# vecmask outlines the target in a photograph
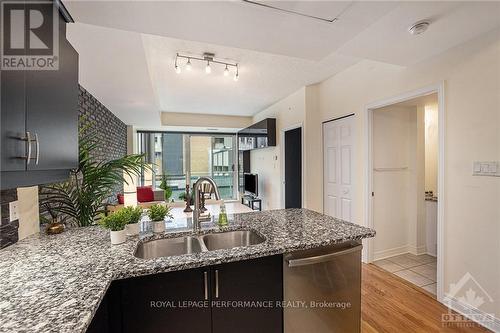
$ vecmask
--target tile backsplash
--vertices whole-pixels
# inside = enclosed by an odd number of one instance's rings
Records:
[[[18,240],[18,234],[19,222],[18,220],[11,222],[9,220],[9,203],[17,200],[17,189],[9,189],[0,191],[0,204],[1,208],[0,229],[0,248],[3,248],[12,244],[16,243]]]

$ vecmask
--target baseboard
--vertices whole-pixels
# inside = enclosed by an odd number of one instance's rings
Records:
[[[379,251],[374,253],[374,261],[380,260],[395,256],[402,254],[408,253],[409,251],[408,246],[400,246],[402,247],[398,247],[390,249]]]
[[[427,252],[426,245],[422,245],[417,247],[415,246],[408,245],[408,252],[412,253],[410,254],[419,255],[426,254]]]
[[[442,303],[458,313],[481,325],[482,325],[496,333],[500,333],[500,319],[492,316],[482,311],[467,304],[465,304],[452,297],[445,295],[443,299]],[[477,319],[482,317],[489,319],[482,322]]]

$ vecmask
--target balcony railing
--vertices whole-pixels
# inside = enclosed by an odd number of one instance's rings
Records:
[[[205,173],[191,173],[190,180],[191,187],[198,178],[204,176],[212,177],[218,186],[220,194],[222,199],[234,199],[234,171],[214,171],[213,174]],[[185,192],[186,182],[186,174],[179,174],[175,175],[169,174],[167,177],[167,184],[172,190],[172,199],[175,201],[183,201],[178,197]],[[154,186],[158,189],[162,181],[162,175],[155,175],[154,180]],[[140,184],[144,186],[153,185],[152,180],[145,180],[143,176],[140,180]]]

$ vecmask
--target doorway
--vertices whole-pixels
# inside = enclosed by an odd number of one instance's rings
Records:
[[[367,202],[367,226],[377,229],[377,238],[368,242],[367,260],[434,295],[442,301],[442,291],[443,251],[442,247],[443,211],[442,201],[444,149],[443,123],[444,119],[443,86],[437,85],[385,101],[373,104],[367,108],[367,124],[365,131],[368,146],[366,167],[367,183],[365,190]]]
[[[283,192],[284,202],[284,208],[302,208],[302,126],[291,128],[283,131],[283,135],[282,135],[284,150],[283,149],[284,156],[283,160],[284,164],[283,170],[284,174],[284,188]]]
[[[354,166],[353,160],[354,156],[354,115],[350,115],[323,123],[323,158],[324,168],[323,209],[325,214],[340,219],[350,222],[353,222],[354,206],[354,186],[353,182]]]

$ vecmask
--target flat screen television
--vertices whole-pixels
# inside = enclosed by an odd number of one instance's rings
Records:
[[[254,196],[258,196],[258,176],[257,174],[245,173],[244,176],[244,190],[246,194],[249,194]]]

